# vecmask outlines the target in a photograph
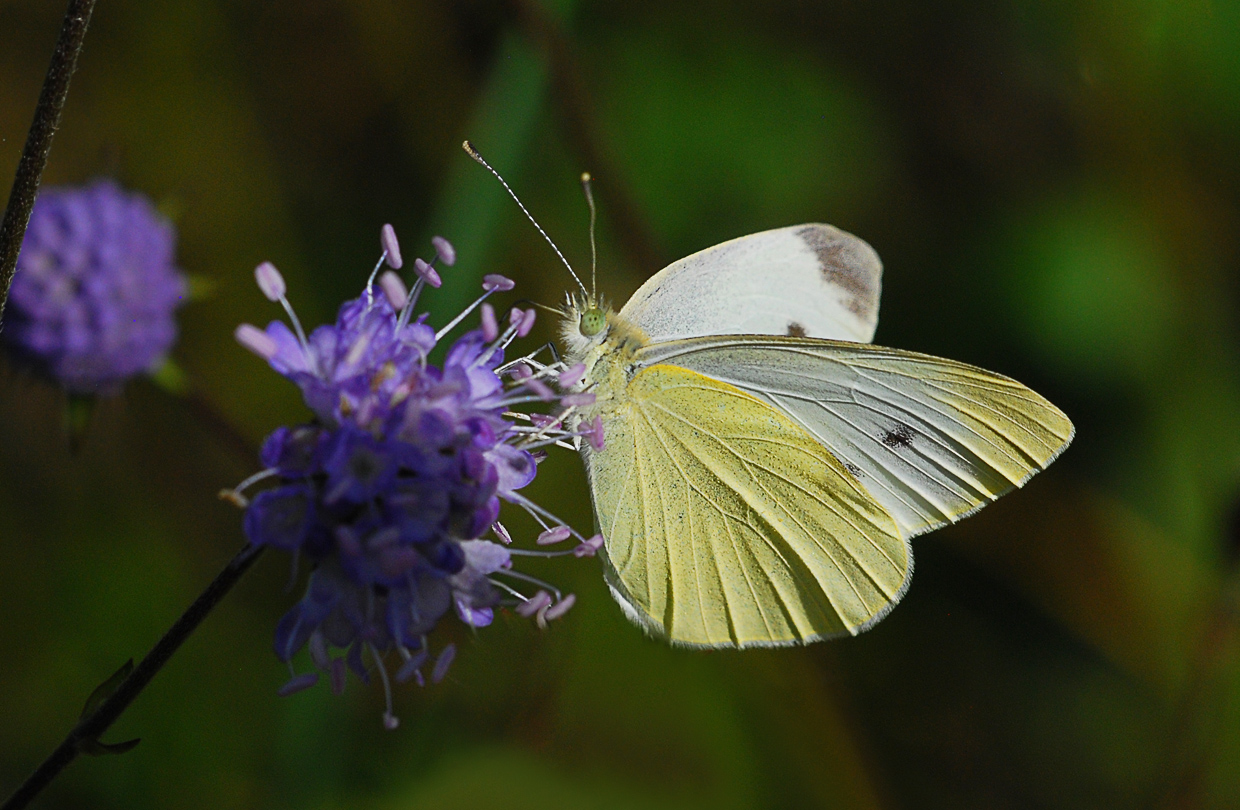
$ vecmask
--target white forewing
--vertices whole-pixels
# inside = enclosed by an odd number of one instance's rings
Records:
[[[758,233],[725,242],[681,259],[654,275],[632,296],[619,314],[643,330],[653,342],[718,334],[792,335],[869,343],[876,328],[881,281],[881,263],[875,251],[863,240],[826,224],[805,224]]]
[[[961,518],[1023,483],[1046,466],[1069,444],[1075,431],[1066,416],[1045,399],[1014,380],[962,363],[903,351],[854,343],[786,338],[746,338],[710,337],[648,345],[635,358],[641,367],[667,362],[734,385],[764,400],[790,416],[834,454],[892,516],[905,539]]]

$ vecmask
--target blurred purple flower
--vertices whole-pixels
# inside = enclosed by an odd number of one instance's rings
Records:
[[[159,365],[178,335],[173,311],[183,303],[188,287],[175,262],[175,230],[142,194],[127,192],[106,178],[84,187],[45,188],[35,203],[13,280],[3,331],[5,341],[16,356],[73,393],[113,392],[128,378]]]
[[[312,661],[340,689],[345,666],[365,681],[377,670],[389,700],[384,725],[394,729],[387,658],[397,655],[395,679],[424,681],[421,668],[429,659],[428,634],[449,611],[472,628],[490,625],[498,606],[532,607],[522,589],[533,585],[556,593],[554,602],[544,594],[530,612],[541,624],[564,613],[574,601],[551,586],[513,570],[513,556],[572,556],[574,549],[553,552],[507,547],[512,540],[498,519],[502,499],[526,509],[545,529],[578,539],[577,548],[593,549],[597,538],[585,538],[518,493],[536,477],[534,450],[578,437],[558,427],[573,405],[557,403],[558,413],[535,420],[511,409],[534,399],[530,392],[561,375],[561,364],[540,365],[531,358],[505,366],[504,351],[518,335],[523,317],[505,329],[473,330],[451,343],[441,366],[428,364],[428,354],[449,331],[502,285],[488,284],[484,295],[437,333],[412,311],[431,274],[423,270],[408,293],[390,277],[378,292],[371,280],[361,296],[342,305],[335,323],[305,334],[286,298],[284,284],[274,267],[265,263],[256,276],[265,293],[285,307],[293,327],[275,321],[264,330],[244,324],[236,330],[239,341],[300,387],[316,420],[306,425],[278,428],[264,443],[260,457],[266,468],[230,494],[245,504],[244,488],[266,478],[279,483],[249,500],[243,525],[251,543],[285,549],[313,567],[305,597],[279,621],[274,643],[277,658],[290,664],[292,679],[281,693],[289,694],[315,681],[292,670],[291,659],[306,646]],[[454,654],[449,644],[436,658],[431,680],[442,678]],[[389,225],[381,241],[388,261],[400,251]],[[437,260],[453,252],[445,240],[436,241]],[[490,531],[500,542],[481,538]]]

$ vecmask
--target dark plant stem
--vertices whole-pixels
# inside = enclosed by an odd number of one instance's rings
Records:
[[[53,137],[58,126],[70,83],[96,0],[70,0],[55,49],[40,95],[31,127],[19,162],[3,219],[0,223],[0,317],[3,312],[15,270],[17,259],[50,150]]]
[[[83,718],[61,743],[20,787],[0,806],[0,810],[18,810],[25,807],[86,747],[92,747],[150,682],[181,645],[195,630],[259,557],[263,548],[247,544],[231,560],[109,697],[102,701],[94,712]]]
[[[247,545],[238,552],[141,661],[92,712],[82,718],[61,743],[1,806],[0,810],[19,810],[28,806],[80,752],[108,749],[99,740],[260,556],[263,548]],[[17,170],[0,227],[0,317],[3,314],[21,246],[68,91],[96,0],[70,0]],[[197,415],[202,418],[202,403],[195,401]]]

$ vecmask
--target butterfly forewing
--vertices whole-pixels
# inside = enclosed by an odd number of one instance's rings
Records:
[[[671,363],[740,388],[781,411],[825,446],[892,516],[905,539],[959,519],[1021,484],[1056,458],[1071,440],[1074,430],[1066,416],[1042,397],[1014,380],[963,363],[897,350],[845,342],[760,337],[730,338],[725,335],[649,345],[638,354],[639,365]]]
[[[643,330],[653,342],[712,334],[753,334],[792,335],[869,342],[877,324],[882,265],[875,251],[865,241],[829,225],[806,224],[757,233],[726,242],[678,260],[648,280],[630,299],[619,315]]]
[[[792,420],[756,397],[731,385],[676,366],[655,365],[638,372],[605,418],[607,448],[586,458],[598,517],[605,539],[609,583],[632,618],[676,643],[716,647],[790,644],[863,630],[886,613],[901,596],[912,568],[909,550],[892,518],[822,445]]]

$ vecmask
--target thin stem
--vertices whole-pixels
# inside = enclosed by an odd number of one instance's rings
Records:
[[[2,316],[15,270],[17,259],[50,150],[53,137],[58,126],[70,83],[96,0],[70,0],[55,49],[40,95],[33,120],[17,169],[4,216],[0,224],[0,316]]]
[[[94,742],[115,722],[169,660],[179,647],[195,630],[259,557],[264,547],[246,545],[230,561],[108,698],[89,716],[82,719],[60,744],[16,791],[0,806],[0,810],[18,810],[27,806],[79,753],[84,745]]]

